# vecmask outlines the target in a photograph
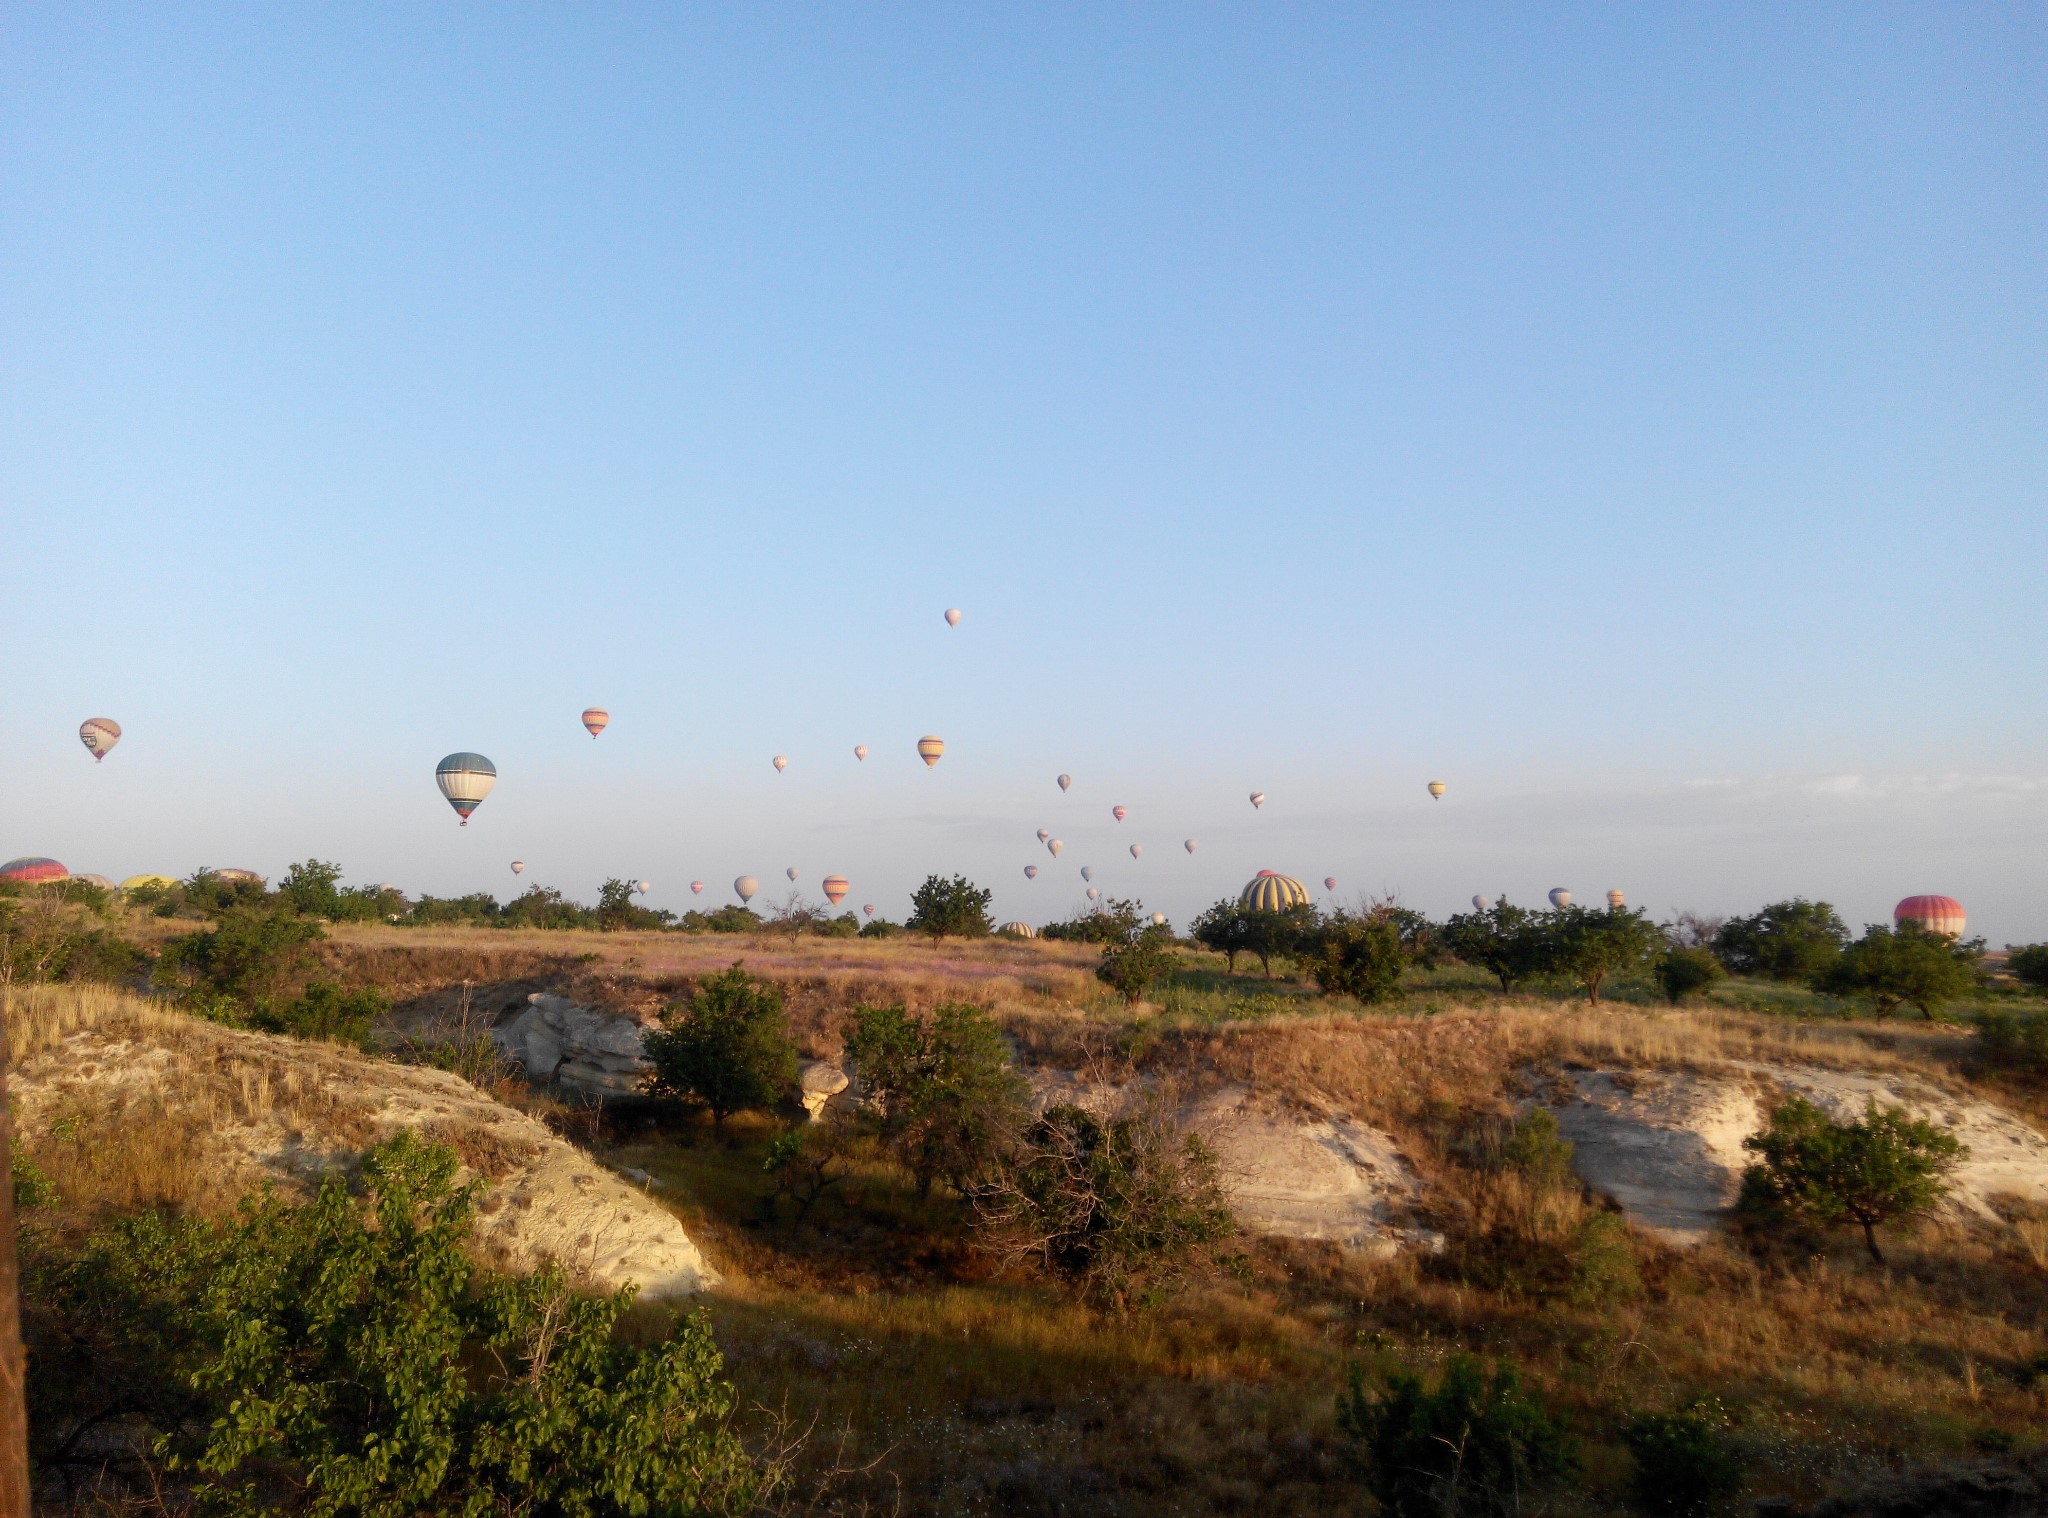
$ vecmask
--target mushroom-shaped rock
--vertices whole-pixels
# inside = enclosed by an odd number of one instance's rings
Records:
[[[800,1100],[812,1122],[821,1121],[830,1102],[849,1088],[849,1076],[839,1066],[828,1061],[809,1061],[801,1067],[799,1074]]]

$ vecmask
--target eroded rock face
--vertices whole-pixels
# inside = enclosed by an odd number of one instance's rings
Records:
[[[824,1120],[828,1108],[835,1105],[834,1098],[842,1098],[849,1090],[851,1082],[845,1071],[829,1061],[819,1060],[806,1063],[799,1072],[799,1097],[812,1123]]]
[[[492,1037],[507,1056],[521,1064],[530,1081],[557,1084],[598,1095],[628,1095],[640,1091],[649,1067],[645,1054],[645,1026],[632,1017],[587,1007],[550,993],[538,992],[529,995],[527,1008],[492,1030]]]

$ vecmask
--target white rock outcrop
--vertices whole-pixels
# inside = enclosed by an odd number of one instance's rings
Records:
[[[799,1073],[799,1097],[812,1123],[824,1120],[828,1107],[835,1106],[835,1098],[843,1098],[848,1093],[851,1082],[844,1070],[830,1061],[818,1060],[805,1063]]]
[[[632,1017],[588,1007],[551,993],[537,992],[529,995],[527,1007],[492,1030],[492,1037],[506,1056],[520,1064],[532,1082],[558,1084],[598,1095],[628,1095],[639,1091],[649,1068],[645,1053],[646,1027]]]

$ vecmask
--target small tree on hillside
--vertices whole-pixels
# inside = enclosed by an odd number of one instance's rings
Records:
[[[906,925],[909,930],[930,935],[935,945],[946,936],[981,937],[992,933],[992,923],[988,914],[993,891],[979,888],[962,876],[956,875],[948,880],[932,874],[912,895],[913,911]]]
[[[193,988],[249,1005],[261,998],[281,996],[301,981],[313,962],[312,945],[326,936],[319,922],[292,912],[246,906],[225,911],[212,931],[202,930],[167,943],[158,961],[158,978],[197,984]]]
[[[1569,977],[1587,993],[1591,1004],[1598,1005],[1600,987],[1609,976],[1641,968],[1664,942],[1661,930],[1639,910],[1620,907],[1597,909],[1569,906],[1547,914],[1543,921],[1549,941],[1549,969]]]
[[[705,978],[687,1000],[663,1013],[661,1027],[646,1034],[645,1053],[651,1067],[645,1088],[653,1095],[699,1103],[711,1112],[716,1130],[735,1111],[770,1107],[789,1089],[797,1075],[797,1051],[789,1033],[782,993],[733,964],[727,971]]]
[[[1709,950],[1698,947],[1672,947],[1657,961],[1654,974],[1660,988],[1674,1005],[1682,1001],[1686,996],[1706,989],[1725,977],[1725,970]]]
[[[1807,981],[1831,963],[1849,939],[1849,930],[1829,903],[1796,898],[1768,905],[1752,916],[1731,918],[1722,925],[1712,942],[1717,955],[1730,970],[1739,975],[1758,975],[1789,982]]]
[[[1902,1005],[1914,1005],[1931,1021],[1944,1005],[1974,990],[1983,949],[1982,939],[1963,941],[1924,929],[1917,922],[1907,921],[1894,928],[1879,924],[1868,925],[1862,938],[1847,948],[1813,979],[1814,988],[1828,994],[1865,997],[1879,1017],[1889,1016]]]
[[[1301,903],[1281,910],[1239,909],[1244,931],[1244,950],[1259,959],[1265,978],[1272,979],[1271,961],[1276,955],[1295,955],[1316,925],[1317,915],[1313,905]]]
[[[1302,966],[1327,995],[1350,995],[1362,1002],[1375,1003],[1389,999],[1398,993],[1400,977],[1410,957],[1399,922],[1390,911],[1382,909],[1359,917],[1340,912],[1305,938],[1301,954]]]
[[[856,1006],[846,1037],[846,1051],[866,1090],[874,1123],[884,1144],[914,1174],[922,1197],[942,1178],[965,1196],[985,1177],[1003,1135],[1014,1130],[1026,1110],[1027,1086],[1014,1067],[1001,1030],[987,1010],[965,1003],[942,1003],[927,1022],[914,1020],[900,1003],[890,1006]]]
[[[2015,978],[2036,991],[2048,992],[2048,943],[2010,948],[2006,962],[2007,968]]]
[[[342,893],[337,886],[343,871],[338,863],[310,859],[289,866],[276,893],[300,914],[339,920],[343,914]]]
[[[1226,899],[1217,902],[1197,917],[1190,926],[1190,937],[1202,946],[1225,956],[1227,973],[1234,975],[1236,957],[1247,951],[1249,934],[1243,911],[1235,900]]]
[[[1441,939],[1445,947],[1461,961],[1486,970],[1497,978],[1504,996],[1525,979],[1542,971],[1545,959],[1544,937],[1535,914],[1502,898],[1485,910],[1453,915],[1442,930]]]
[[[1947,1192],[1947,1175],[1969,1151],[1952,1133],[1932,1123],[1911,1118],[1904,1109],[1868,1103],[1862,1119],[1841,1123],[1801,1096],[1774,1110],[1767,1129],[1744,1140],[1744,1147],[1760,1157],[1744,1171],[1740,1207],[1758,1218],[1793,1217],[1823,1226],[1849,1222],[1860,1226],[1872,1261],[1883,1264],[1874,1229],[1927,1211]]]
[[[1136,1006],[1152,983],[1173,970],[1178,961],[1171,932],[1166,927],[1148,926],[1124,940],[1105,944],[1096,972],[1097,979],[1119,992],[1128,1008]]]

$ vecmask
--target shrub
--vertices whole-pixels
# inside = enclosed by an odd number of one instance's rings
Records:
[[[860,938],[884,939],[903,931],[902,925],[885,918],[870,918],[862,924],[859,933]]]
[[[1226,1203],[1215,1157],[1198,1137],[1180,1131],[1155,1095],[1105,1119],[1068,1104],[1051,1107],[1029,1128],[1014,1152],[974,1197],[985,1246],[1010,1259],[1033,1259],[1093,1297],[1126,1311],[1137,1295],[1154,1301],[1172,1290],[1235,1226]]]
[[[1012,1065],[1009,1048],[990,1012],[965,1003],[941,1003],[927,1022],[912,1020],[901,1003],[889,1006],[858,1006],[846,1034],[847,1055],[862,1080],[875,1115],[870,1119],[887,1149],[915,1176],[920,1196],[928,1195],[934,1183],[944,1178],[965,1196],[987,1176],[1003,1137],[1014,1130],[1026,1109],[1027,1087]]]
[[[340,889],[341,865],[310,858],[289,867],[276,892],[281,901],[302,915],[319,917],[334,921],[360,921],[380,919],[398,908],[403,899],[399,893],[383,891],[376,886]]]
[[[1398,923],[1386,909],[1360,917],[1339,913],[1304,938],[1300,956],[1302,966],[1326,995],[1349,995],[1367,1004],[1388,1000],[1397,994],[1400,977],[1410,957]]]
[[[1975,988],[1983,940],[1958,941],[1947,935],[1929,932],[1910,920],[1894,928],[1879,924],[1868,925],[1862,938],[1844,950],[1812,980],[1815,989],[1829,994],[1864,997],[1879,1017],[1889,1016],[1902,1005],[1912,1004],[1931,1021],[1945,1005]]]
[[[993,926],[988,915],[992,892],[975,886],[962,876],[956,875],[949,881],[932,874],[912,895],[913,911],[906,925],[908,930],[931,935],[935,945],[946,936],[978,937],[990,935]]]
[[[691,911],[684,914],[681,924],[686,931],[707,931],[723,933],[753,933],[762,927],[762,920],[745,907],[735,904],[728,904],[709,913]]]
[[[1122,996],[1127,1007],[1134,1007],[1154,981],[1170,973],[1178,962],[1170,932],[1164,928],[1148,927],[1125,941],[1105,943],[1095,973],[1098,980],[1109,986]]]
[[[2008,970],[2020,982],[2037,991],[2048,992],[2048,944],[2036,944],[2011,949],[2006,960]]]
[[[367,987],[348,992],[324,980],[311,982],[300,997],[289,1001],[261,999],[246,1017],[246,1025],[261,1031],[307,1039],[330,1040],[366,1050],[371,1047],[371,1029],[377,1020],[390,1012],[390,1001],[376,989]]]
[[[1278,910],[1240,909],[1245,935],[1244,950],[1258,958],[1266,978],[1271,979],[1271,961],[1275,956],[1296,954],[1316,926],[1316,911],[1311,905],[1304,903]]]
[[[226,1221],[171,1222],[149,1213],[92,1239],[78,1259],[39,1274],[47,1306],[31,1374],[32,1422],[44,1454],[60,1451],[113,1408],[148,1421],[202,1513],[522,1512],[600,1518],[652,1512],[745,1512],[762,1493],[763,1479],[726,1425],[737,1401],[702,1316],[672,1322],[660,1341],[641,1349],[616,1335],[632,1294],[582,1298],[552,1264],[523,1281],[481,1275],[470,1262],[471,1190],[452,1187],[455,1153],[406,1133],[364,1156],[362,1199],[335,1176],[303,1206],[267,1194]]]
[[[1579,1306],[1595,1307],[1612,1302],[1639,1298],[1643,1292],[1641,1275],[1623,1216],[1613,1211],[1594,1211],[1584,1216],[1574,1233],[1569,1248],[1572,1265],[1568,1297]]]
[[[1451,916],[1440,935],[1442,945],[1460,961],[1485,969],[1497,978],[1503,995],[1510,992],[1521,982],[1545,969],[1546,943],[1535,913],[1512,905],[1504,897],[1485,910]]]
[[[559,890],[535,884],[496,912],[496,925],[551,930],[575,930],[599,926],[596,915],[579,903],[569,900]]]
[[[1795,899],[1768,905],[1752,916],[1731,918],[1720,927],[1712,945],[1723,963],[1737,974],[1762,976],[1786,982],[1807,982],[1831,964],[1849,938],[1849,930],[1829,903]]]
[[[1705,1518],[1740,1492],[1745,1482],[1743,1463],[1727,1439],[1728,1418],[1718,1399],[1706,1398],[1674,1411],[1636,1414],[1621,1426],[1622,1438],[1636,1461],[1629,1488],[1632,1500],[1642,1512],[1674,1518]]]
[[[2038,1075],[2048,1072],[2048,1012],[1995,1009],[1979,1017],[1976,1032],[1976,1052],[1979,1063],[1991,1069]]]
[[[1744,1147],[1760,1157],[1744,1170],[1740,1208],[1761,1221],[1790,1217],[1829,1227],[1846,1221],[1860,1226],[1871,1260],[1883,1264],[1874,1229],[1925,1212],[1947,1192],[1947,1175],[1969,1151],[1952,1133],[1930,1122],[1913,1119],[1901,1108],[1868,1103],[1862,1119],[1839,1122],[1800,1096],[1776,1108],[1765,1131],[1744,1139]]]
[[[1640,910],[1621,907],[1601,909],[1568,906],[1544,915],[1538,921],[1547,942],[1545,969],[1568,977],[1587,993],[1590,1004],[1598,1005],[1600,986],[1611,975],[1637,969],[1646,963],[1663,940],[1661,931]]]
[[[1452,1356],[1434,1389],[1409,1371],[1389,1374],[1382,1390],[1369,1389],[1362,1368],[1352,1367],[1349,1390],[1338,1398],[1338,1424],[1356,1443],[1368,1489],[1391,1518],[1440,1518],[1444,1515],[1514,1515],[1534,1510],[1543,1489],[1568,1475],[1576,1464],[1565,1424],[1546,1410],[1540,1396],[1522,1390],[1513,1366],[1501,1363],[1489,1377],[1475,1358]]]
[[[608,932],[661,930],[673,925],[676,919],[674,913],[649,908],[636,904],[633,899],[636,888],[634,881],[610,878],[600,886],[599,902],[593,918],[600,931]]]
[[[225,911],[214,929],[195,932],[167,943],[158,961],[159,975],[184,976],[200,991],[251,1005],[261,998],[281,996],[301,977],[312,961],[311,945],[326,936],[318,921],[287,911],[244,906]]]
[[[1706,989],[1725,977],[1726,971],[1716,957],[1704,947],[1671,948],[1657,961],[1654,972],[1659,987],[1674,1005],[1682,1001],[1686,996]]]
[[[1574,1145],[1562,1136],[1555,1114],[1549,1107],[1535,1106],[1515,1122],[1502,1146],[1501,1159],[1503,1165],[1517,1169],[1538,1185],[1578,1187],[1578,1183],[1573,1166]]]
[[[1067,920],[1046,925],[1041,936],[1051,940],[1107,944],[1131,941],[1140,932],[1144,919],[1143,903],[1120,899],[1113,899],[1079,911]]]
[[[795,1081],[798,1055],[790,1036],[781,993],[735,964],[726,971],[703,979],[684,1005],[671,1006],[663,1015],[661,1027],[646,1034],[645,1052],[651,1068],[646,1087],[653,1095],[698,1103],[708,1109],[718,1130],[733,1111],[771,1107]]]
[[[1249,927],[1243,910],[1235,900],[1226,899],[1217,902],[1194,919],[1190,927],[1190,938],[1203,946],[1226,957],[1227,972],[1234,975],[1236,957],[1249,949]]]
[[[0,897],[0,982],[117,981],[143,973],[150,965],[148,954],[93,922],[90,902],[73,902],[56,890],[45,888],[23,899]]]

